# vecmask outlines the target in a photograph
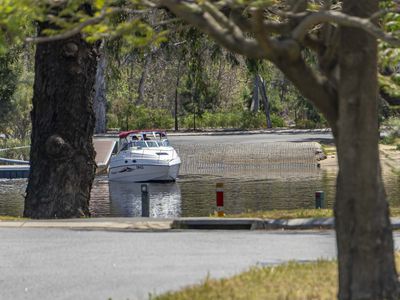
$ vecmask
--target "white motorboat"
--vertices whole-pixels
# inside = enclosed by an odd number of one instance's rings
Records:
[[[119,151],[111,157],[109,168],[109,181],[137,182],[158,181],[174,181],[178,176],[181,161],[175,149],[170,145],[165,131],[155,130],[132,130],[119,133]]]

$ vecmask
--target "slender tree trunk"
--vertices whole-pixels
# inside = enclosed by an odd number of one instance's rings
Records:
[[[193,119],[193,130],[196,131],[196,107],[194,108]]]
[[[128,82],[128,90],[129,104],[134,104],[133,97],[134,78],[134,71],[135,67],[134,63],[131,63],[130,65],[130,69],[127,70]]]
[[[92,140],[94,126],[93,99],[93,88],[95,80],[97,53],[95,46],[86,43],[79,34],[66,40],[37,44],[35,60],[35,77],[33,101],[33,108],[31,113],[32,123],[30,162],[30,173],[25,202],[24,216],[34,218],[64,218],[89,216],[89,198],[96,167],[94,159],[95,155]],[[40,32],[46,27],[42,24],[39,28]]]
[[[340,68],[339,101],[339,119],[337,123],[338,132],[336,136],[339,164],[339,173],[337,181],[337,190],[335,210],[339,268],[339,299],[345,300],[378,299],[399,299],[400,297],[396,271],[394,265],[392,232],[389,218],[387,201],[382,180],[379,162],[378,137],[377,56],[377,47],[375,39],[361,30],[350,28],[342,28],[341,45],[339,57]],[[378,0],[348,0],[343,3],[343,12],[354,15],[366,17],[378,10]]]
[[[254,75],[253,86],[253,93],[252,100],[250,108],[250,111],[254,113],[258,112],[259,108],[259,75],[257,74]]]
[[[175,90],[174,109],[175,128],[175,132],[179,130],[178,117],[178,90],[180,82],[180,76],[181,64],[181,58],[178,62],[177,74]]]
[[[138,98],[136,104],[139,105],[143,104],[144,103],[145,91],[145,83],[146,79],[149,69],[152,58],[153,52],[149,52],[146,56],[141,76],[139,81],[138,92]]]
[[[261,76],[259,76],[260,86],[260,91],[261,97],[263,101],[264,110],[266,117],[267,124],[267,128],[272,128],[272,125],[270,115],[270,108],[268,99],[266,91],[266,87],[264,79],[261,78]]]
[[[104,47],[104,40],[100,47],[100,53],[98,62],[97,66],[95,86],[95,94],[93,108],[94,106],[95,118],[95,128],[94,133],[106,133],[106,109],[107,105],[106,92],[106,81],[105,74],[107,63]]]

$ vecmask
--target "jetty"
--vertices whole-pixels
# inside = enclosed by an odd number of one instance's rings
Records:
[[[96,136],[93,140],[93,144],[96,152],[96,156],[95,160],[97,165],[96,175],[106,171],[110,160],[113,153],[115,149],[117,143],[117,139],[107,138],[96,138]],[[29,165],[29,161],[0,158],[0,178],[10,179],[21,178],[28,178],[30,166]],[[0,154],[1,157],[1,151]]]

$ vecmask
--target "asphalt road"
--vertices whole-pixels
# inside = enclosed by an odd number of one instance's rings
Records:
[[[303,261],[335,257],[335,239],[333,231],[315,232],[210,231],[158,232],[122,232],[78,231],[54,229],[41,229],[1,228],[0,233],[0,300],[35,299],[48,300],[59,299],[124,299],[148,299],[148,293],[161,293],[168,290],[175,290],[187,285],[200,282],[208,275],[213,278],[226,277],[245,270],[252,266],[276,264],[292,260]],[[396,245],[400,244],[400,235],[396,233]]]
[[[176,145],[189,143],[200,144],[225,143],[255,143],[278,142],[314,142],[325,141],[332,142],[333,138],[331,133],[316,133],[310,132],[306,133],[302,132],[292,133],[270,133],[254,134],[243,132],[244,133],[230,134],[197,135],[169,135],[168,137],[172,144],[172,145]]]

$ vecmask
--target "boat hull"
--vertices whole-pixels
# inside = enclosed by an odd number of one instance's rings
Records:
[[[172,162],[168,164],[137,164],[123,165],[110,168],[109,173],[109,181],[130,182],[137,182],[160,181],[175,181],[179,174],[180,162]]]

